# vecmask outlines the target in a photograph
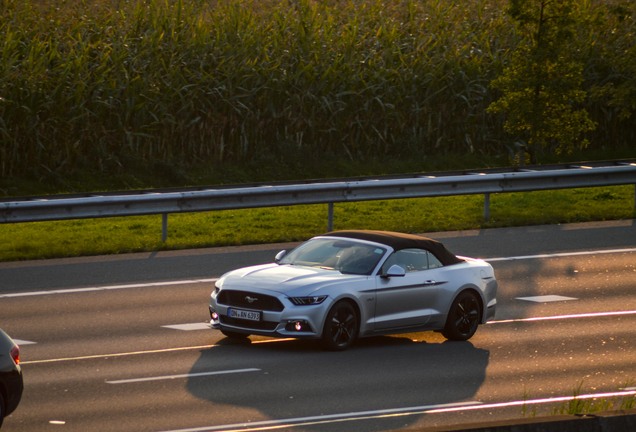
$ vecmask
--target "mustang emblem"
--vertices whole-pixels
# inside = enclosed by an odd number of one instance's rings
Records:
[[[244,299],[250,304],[254,303],[254,302],[258,301],[258,298],[247,296]]]

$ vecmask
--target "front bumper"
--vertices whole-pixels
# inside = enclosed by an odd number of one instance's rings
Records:
[[[233,318],[228,315],[228,306],[211,303],[209,307],[211,328],[224,331],[273,337],[314,339],[321,337],[324,319],[328,306],[323,303],[315,306],[287,307],[279,312],[254,310],[260,313],[261,319],[257,321]]]

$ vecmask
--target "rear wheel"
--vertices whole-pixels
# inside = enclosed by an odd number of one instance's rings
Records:
[[[442,333],[448,340],[465,341],[471,338],[477,330],[481,317],[481,311],[480,302],[476,294],[470,291],[464,291],[458,295],[451,306],[445,327]]]
[[[351,346],[357,337],[359,329],[358,316],[356,309],[352,304],[346,301],[340,301],[333,306],[328,313],[325,322],[322,335],[322,341],[325,348],[334,351],[340,351],[345,350]]]

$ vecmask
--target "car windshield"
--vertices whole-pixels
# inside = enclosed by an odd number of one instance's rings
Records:
[[[278,263],[282,264],[308,266],[337,270],[342,273],[349,274],[370,275],[386,252],[384,248],[346,239],[312,239],[293,250]]]

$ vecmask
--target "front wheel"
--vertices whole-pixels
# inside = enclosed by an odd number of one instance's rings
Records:
[[[465,341],[471,338],[476,331],[481,317],[481,311],[480,302],[476,294],[470,291],[465,291],[460,293],[451,305],[445,326],[442,333],[448,340]]]
[[[332,351],[340,351],[345,350],[351,346],[357,337],[359,329],[358,316],[356,309],[352,304],[346,301],[340,301],[333,306],[328,313],[325,322],[322,335],[322,341],[325,348]]]

